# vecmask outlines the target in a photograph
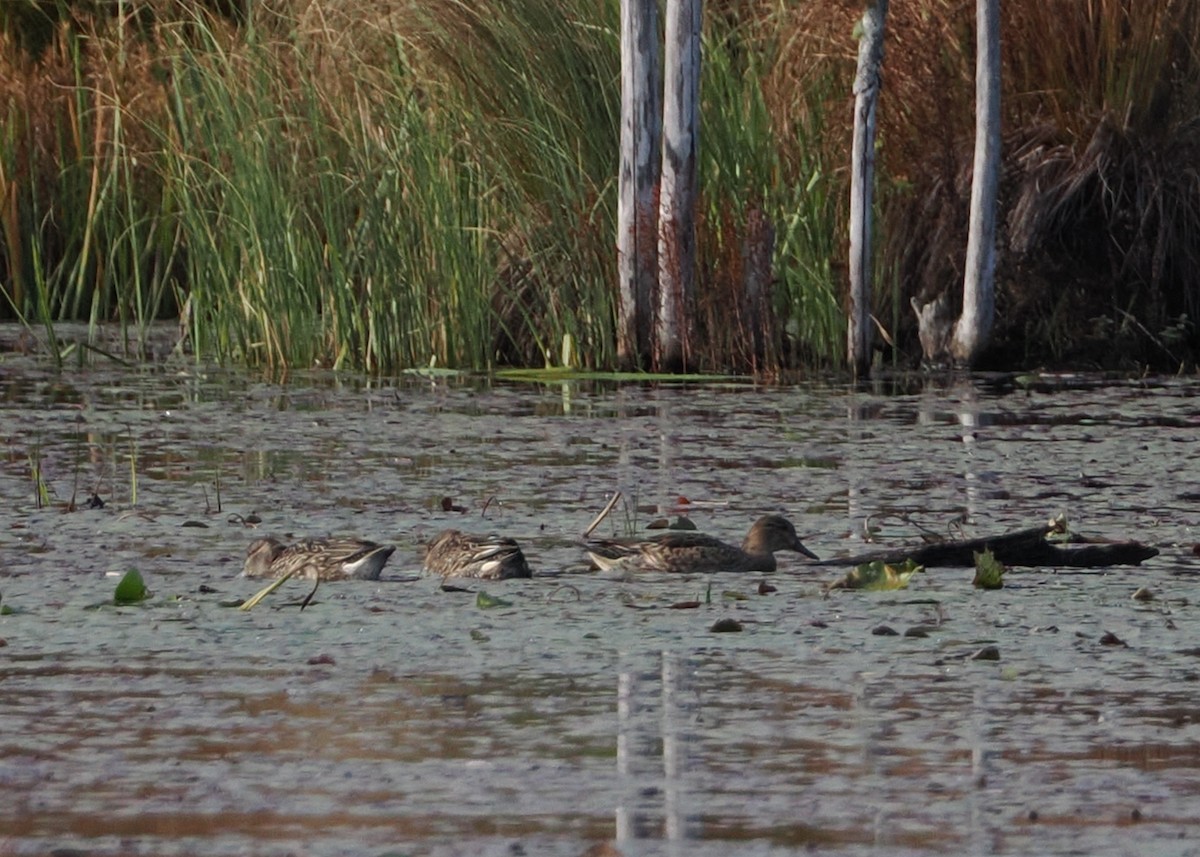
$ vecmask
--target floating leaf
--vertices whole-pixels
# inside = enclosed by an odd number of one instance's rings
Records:
[[[1047,541],[1062,543],[1068,543],[1071,539],[1071,535],[1065,514],[1059,514],[1047,522]]]
[[[906,588],[910,579],[915,573],[924,571],[924,566],[917,564],[910,558],[900,565],[886,563],[880,560],[860,565],[848,572],[845,578],[830,585],[828,589],[849,589],[882,591]]]
[[[724,590],[721,597],[725,600],[742,601],[748,600],[748,596],[741,592],[734,590]]]
[[[139,570],[131,569],[123,577],[116,587],[114,595],[114,602],[119,605],[134,604],[146,599],[150,593]]]
[[[476,606],[481,609],[487,609],[512,606],[512,602],[499,597],[489,595],[489,594],[481,590],[477,593]]]
[[[1003,576],[1007,569],[1005,565],[996,559],[991,550],[985,550],[981,552],[974,552],[975,574],[972,584],[977,588],[988,590],[995,590],[1003,588]]]

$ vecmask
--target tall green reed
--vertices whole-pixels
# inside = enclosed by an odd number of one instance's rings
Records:
[[[50,332],[59,320],[89,321],[89,339],[95,339],[97,324],[117,320],[129,343],[140,343],[148,323],[170,309],[166,275],[170,268],[170,251],[164,254],[161,227],[166,218],[155,183],[148,181],[150,158],[130,142],[129,125],[135,110],[126,102],[126,91],[139,71],[130,65],[123,34],[125,16],[115,17],[116,36],[109,42],[100,32],[63,29],[54,50],[70,82],[62,88],[67,94],[52,105],[54,128],[38,127],[26,116],[14,115],[1,145],[7,205],[2,222],[10,274],[4,290],[11,312],[21,320],[36,315]],[[31,276],[35,288],[31,292],[24,287]]]
[[[614,362],[615,188],[619,102],[619,41],[616,34],[617,3],[526,1],[509,4],[430,4],[421,26],[410,35],[415,70],[462,119],[466,138],[496,197],[499,213],[493,225],[499,257],[496,297],[499,354],[508,361],[535,365],[556,362],[565,335],[577,344],[583,364],[606,367]]]
[[[41,249],[42,317],[116,320],[133,332],[178,309],[198,353],[276,371],[316,365],[386,372],[431,362],[462,367],[570,362],[603,369],[615,363],[615,179],[620,75],[616,2],[523,0],[505,4],[423,4],[397,24],[392,42],[377,33],[368,48],[332,25],[326,30],[286,18],[287,5],[257,18],[252,37],[191,7],[164,5],[137,39],[123,29],[127,16],[93,24],[86,38],[67,29],[56,44],[75,82],[61,107],[53,161],[59,166],[48,198],[30,192],[30,212],[49,199],[30,240]],[[706,210],[701,219],[710,270],[731,276],[750,205],[766,210],[777,229],[775,315],[824,330],[836,320],[826,296],[827,247],[810,244],[828,227],[820,170],[797,176],[772,147],[791,144],[774,135],[754,81],[718,58],[706,73]],[[737,102],[753,108],[748,125],[724,109]],[[709,302],[727,300],[715,287]]]
[[[705,44],[700,139],[700,185],[705,202],[704,221],[707,225],[700,239],[707,287],[716,304],[713,334],[730,329],[730,317],[747,297],[741,293],[751,272],[745,270],[755,242],[772,241],[772,275],[769,317],[760,321],[764,328],[760,335],[737,324],[731,327],[742,338],[764,335],[766,367],[775,368],[802,356],[804,364],[839,365],[843,358],[845,321],[831,263],[838,255],[837,241],[840,183],[823,158],[824,100],[830,95],[833,82],[827,78],[808,92],[796,94],[809,103],[800,120],[781,124],[766,102],[765,78],[775,57],[769,41],[754,40],[748,24],[726,30],[716,25]],[[714,344],[709,348],[737,355],[738,343]],[[759,223],[763,218],[769,226],[769,234]]]
[[[166,178],[178,190],[188,259],[193,334],[200,349],[278,370],[315,365],[362,367],[381,372],[431,362],[479,367],[487,364],[491,317],[488,287],[494,276],[488,236],[491,200],[453,126],[421,105],[410,84],[397,78],[392,89],[369,88],[366,81],[349,80],[342,91],[330,94],[308,79],[283,80],[272,51],[252,45],[235,57],[222,54],[211,41],[200,52],[181,42],[175,61],[175,138],[168,150]],[[308,59],[297,46],[293,65],[302,69]]]

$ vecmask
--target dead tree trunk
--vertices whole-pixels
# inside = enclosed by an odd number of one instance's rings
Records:
[[[1044,525],[999,535],[962,541],[927,544],[918,547],[898,548],[842,558],[825,560],[810,565],[833,566],[856,565],[879,561],[896,565],[909,560],[927,567],[971,567],[975,565],[975,553],[991,551],[995,559],[1008,566],[1089,568],[1119,565],[1137,565],[1158,555],[1159,549],[1134,541],[1086,540],[1078,536],[1068,545],[1061,546],[1048,542],[1046,537],[1054,532],[1054,527]]]
[[[968,242],[963,290],[963,310],[955,322],[948,297],[944,292],[923,305],[915,296],[910,300],[918,321],[918,329],[925,361],[936,366],[949,362],[961,366],[972,366],[986,346],[993,328],[995,303],[994,290],[997,191],[1001,157],[999,0],[977,0],[976,130]]]
[[[854,131],[852,157],[850,216],[850,250],[849,267],[850,283],[847,358],[856,378],[866,376],[869,372],[871,356],[871,326],[870,318],[872,263],[871,231],[874,170],[874,152],[877,99],[881,83],[880,69],[883,57],[884,29],[888,0],[878,0],[863,13],[862,34],[859,47],[857,72],[853,88],[855,96]]]
[[[973,364],[989,340],[994,320],[994,280],[997,189],[1001,152],[999,0],[977,0],[976,137],[964,291],[963,312],[955,326],[951,350],[956,364],[967,365]]]
[[[695,223],[701,16],[701,0],[668,0],[666,7],[666,31],[662,175],[659,216],[658,279],[659,291],[655,357],[656,367],[668,371],[683,371],[687,367],[694,295],[696,242]]]
[[[641,367],[649,355],[653,312],[652,303],[657,275],[658,212],[655,191],[658,183],[660,163],[661,120],[658,36],[658,5],[656,0],[621,0],[621,72],[622,88],[617,250],[618,257],[619,300],[617,342],[619,362],[623,370],[632,370]]]

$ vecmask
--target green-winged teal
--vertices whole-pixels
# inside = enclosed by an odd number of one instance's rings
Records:
[[[349,579],[376,580],[396,547],[358,539],[310,539],[287,545],[277,539],[268,537],[255,540],[248,548],[243,571],[243,576],[278,578],[290,572],[296,577],[325,581]]]
[[[603,570],[658,571],[680,573],[720,572],[770,572],[776,569],[775,551],[791,550],[813,559],[819,558],[801,543],[791,522],[779,515],[768,515],[759,519],[751,528],[740,548],[710,536],[694,532],[674,532],[643,539],[592,540],[587,543],[587,550],[594,563]]]
[[[448,529],[441,532],[428,542],[425,548],[424,567],[427,572],[445,577],[466,577],[487,579],[531,578],[532,572],[517,542],[511,538],[492,535],[482,536],[464,533],[455,529]]]

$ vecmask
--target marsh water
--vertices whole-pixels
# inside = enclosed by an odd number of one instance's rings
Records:
[[[1052,377],[1026,383],[905,381],[856,390],[832,384],[770,386],[744,382],[638,385],[408,375],[385,382],[316,371],[273,384],[244,373],[171,360],[132,368],[101,359],[57,372],[42,355],[0,354],[3,436],[0,614],[0,854],[383,855],[1200,854],[1200,558],[1200,409],[1197,380]],[[1140,566],[1095,570],[1011,569],[1000,591],[974,589],[971,569],[937,568],[915,576],[906,591],[825,591],[845,571],[782,554],[775,574],[627,578],[588,571],[577,538],[617,489],[625,496],[596,532],[641,532],[660,512],[736,542],[761,513],[784,512],[823,559],[938,537],[969,537],[1028,527],[1063,512],[1075,532],[1153,544],[1161,553]],[[323,584],[303,611],[310,584],[292,580],[249,613],[235,607],[261,585],[238,576],[246,544],[260,536],[358,535],[398,545],[380,581]],[[420,574],[419,543],[444,527],[508,533],[522,541],[536,577],[448,588]],[[137,606],[113,606],[114,584],[131,567],[143,573],[153,597]],[[713,631],[726,618],[740,631]]]

